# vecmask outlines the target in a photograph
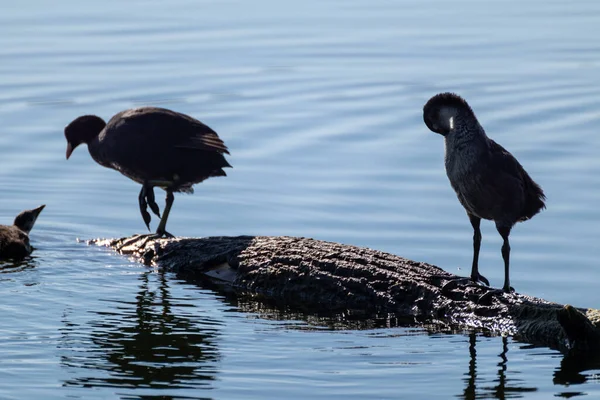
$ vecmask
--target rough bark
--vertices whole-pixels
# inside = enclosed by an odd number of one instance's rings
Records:
[[[459,278],[435,266],[370,249],[304,238],[290,237],[256,237],[252,236],[160,239],[147,235],[127,238],[91,241],[96,244],[110,247],[147,265],[156,265],[187,279],[208,279],[223,288],[278,302],[297,309],[349,313],[367,317],[384,313],[403,319],[409,318],[416,322],[454,328],[481,329],[492,333],[515,336],[522,341],[548,346],[566,352],[600,352],[600,312],[593,309],[575,308],[520,294],[495,292],[486,287],[455,279]]]

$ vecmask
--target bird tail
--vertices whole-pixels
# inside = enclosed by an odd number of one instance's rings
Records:
[[[543,209],[547,208],[545,204],[546,197],[542,189],[524,170],[524,179],[526,199],[523,212],[522,217],[519,221],[524,221],[531,218]]]

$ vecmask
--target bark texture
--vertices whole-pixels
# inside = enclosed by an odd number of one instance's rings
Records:
[[[566,352],[600,352],[600,312],[593,309],[576,308],[516,293],[506,294],[463,280],[435,266],[375,250],[305,238],[251,236],[165,239],[146,234],[127,238],[90,241],[96,244],[110,247],[147,265],[154,265],[176,273],[183,278],[195,280],[209,280],[224,288],[278,302],[303,310],[324,310],[370,316],[386,313],[398,318],[409,318],[417,322],[454,328],[481,329],[492,333],[517,336],[522,341],[551,347]]]

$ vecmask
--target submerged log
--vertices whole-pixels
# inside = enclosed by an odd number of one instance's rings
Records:
[[[571,307],[516,293],[500,293],[483,286],[457,280],[455,276],[433,265],[414,261],[380,251],[305,238],[251,236],[165,239],[142,235],[119,239],[93,240],[95,244],[109,247],[147,265],[155,265],[186,279],[197,280],[209,280],[223,288],[269,300],[302,310],[324,310],[363,316],[367,318],[384,314],[421,323],[433,324],[444,328],[479,329],[495,334],[511,335],[523,341],[546,346],[570,353],[600,352],[600,314],[599,310]]]

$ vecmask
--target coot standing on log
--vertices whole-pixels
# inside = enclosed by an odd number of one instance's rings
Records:
[[[489,286],[489,281],[478,272],[478,259],[481,241],[480,222],[482,218],[494,221],[497,229],[503,240],[502,253],[505,269],[504,292],[511,291],[509,276],[509,259],[510,255],[509,234],[515,223],[528,220],[545,207],[545,196],[540,186],[536,184],[513,155],[487,136],[471,108],[464,99],[454,93],[441,93],[431,98],[425,105],[423,111],[424,122],[430,130],[443,136],[445,140],[445,168],[451,184],[467,213],[474,231],[473,242],[474,251],[471,278],[474,282],[481,281]]]
[[[142,185],[139,197],[139,206],[144,221],[149,230],[151,218],[147,210],[148,205],[160,219],[160,213],[154,197],[154,187],[158,186],[166,191],[166,205],[156,233],[161,236],[171,236],[166,230],[167,219],[174,200],[174,192],[193,193],[193,185],[211,177],[227,175],[222,168],[231,167],[224,157],[224,153],[229,154],[227,147],[212,129],[192,117],[166,109],[153,107],[141,107],[123,111],[112,117],[107,124],[102,118],[94,115],[84,115],[71,122],[65,129],[65,136],[68,142],[66,154],[67,160],[75,148],[82,143],[86,143],[90,154],[94,160],[102,166],[114,169]]]
[[[0,225],[0,258],[5,259],[21,259],[29,255],[32,251],[28,235],[34,225],[37,218],[46,205],[41,206],[31,210],[26,210],[17,215],[12,226]]]

